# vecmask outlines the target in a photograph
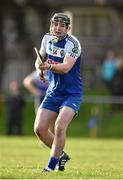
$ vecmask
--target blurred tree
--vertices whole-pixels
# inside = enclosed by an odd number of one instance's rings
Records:
[[[0,93],[1,91],[2,77],[5,65],[6,60],[5,51],[5,46],[3,34],[3,10],[1,4],[0,7]]]
[[[27,35],[27,31],[26,33],[24,22],[25,14],[26,0],[25,1],[19,0],[1,0],[0,3],[0,93],[1,91],[1,90],[3,74],[6,63],[7,58],[6,58],[4,37],[3,32],[3,28],[4,19],[7,14],[13,16],[11,17],[15,20],[18,33],[18,39],[17,39],[21,44],[22,42],[26,53],[31,53],[32,51],[32,47],[30,41],[31,41]]]
[[[6,63],[8,56],[6,56],[5,37],[7,35],[3,34],[4,30],[4,26],[5,18],[10,16],[14,21],[16,26],[17,36],[16,40],[22,48],[24,52],[22,53],[29,57],[33,57],[34,55],[33,51],[32,50],[34,45],[33,44],[32,39],[27,31],[25,24],[25,21],[26,13],[29,7],[33,9],[38,15],[41,20],[42,18],[42,20],[39,26],[42,27],[43,31],[42,33],[45,33],[47,27],[46,16],[48,16],[49,12],[50,12],[48,8],[47,7],[47,2],[46,4],[45,0],[39,1],[35,0],[0,0],[0,93],[2,89],[2,82],[4,69],[6,65]]]

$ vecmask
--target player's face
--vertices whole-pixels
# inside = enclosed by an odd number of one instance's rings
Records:
[[[64,37],[67,33],[69,31],[69,27],[67,27],[65,23],[59,22],[51,22],[51,24],[50,29],[53,35],[58,37],[59,38]]]

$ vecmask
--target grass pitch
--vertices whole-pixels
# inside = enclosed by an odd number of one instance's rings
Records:
[[[115,179],[119,179],[123,178],[123,141],[114,139],[88,139],[68,138],[66,144],[65,151],[70,155],[71,159],[66,165],[66,171],[62,172],[56,172],[46,173],[42,172],[42,168],[43,169],[47,163],[50,152],[48,148],[41,144],[39,142],[36,137],[13,137],[1,136],[0,139],[0,179]]]

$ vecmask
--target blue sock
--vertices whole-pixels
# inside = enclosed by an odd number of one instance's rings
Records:
[[[49,168],[53,170],[55,169],[56,164],[57,164],[59,159],[54,157],[50,157],[48,164],[48,168]]]

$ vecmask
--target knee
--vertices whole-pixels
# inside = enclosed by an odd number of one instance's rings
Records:
[[[40,128],[38,126],[34,126],[34,133],[38,136],[40,136],[40,132],[41,132]]]
[[[64,126],[60,123],[56,123],[55,126],[55,133],[58,137],[59,136],[63,134],[64,131],[65,133],[65,129]]]
[[[41,138],[42,137],[43,137],[45,132],[43,128],[44,127],[34,126],[34,132],[37,136]]]

